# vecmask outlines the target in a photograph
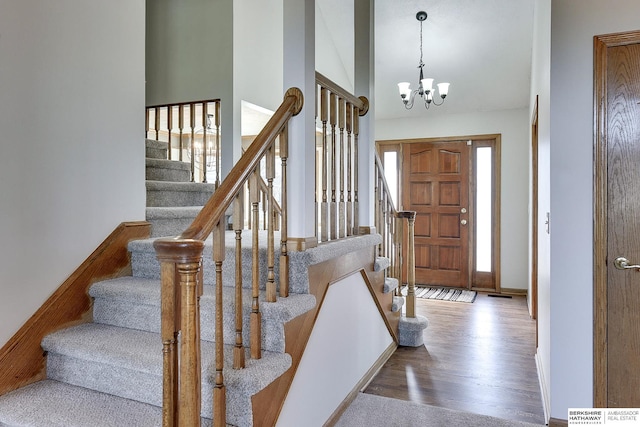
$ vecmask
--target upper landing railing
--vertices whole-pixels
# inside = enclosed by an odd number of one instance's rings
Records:
[[[153,139],[168,143],[168,160],[187,161],[191,164],[191,182],[209,182],[210,176],[213,175],[216,188],[220,183],[221,148],[220,129],[220,99],[215,99],[207,100],[157,105],[146,107],[145,124],[145,138]]]
[[[356,97],[321,74],[316,71],[316,117],[322,130],[317,134],[316,155],[317,178],[316,187],[316,203],[318,215],[318,241],[323,242],[358,234],[359,222],[358,179],[358,161],[359,117],[368,113],[369,105],[366,97]]]

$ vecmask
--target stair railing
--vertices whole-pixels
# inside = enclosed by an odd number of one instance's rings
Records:
[[[221,147],[220,132],[220,99],[214,99],[206,100],[157,105],[146,107],[145,124],[145,138],[166,142],[168,146],[167,154],[169,160],[184,161],[189,161],[191,166],[191,182],[208,182],[208,171],[214,168],[215,176],[215,187],[219,187],[220,181]]]
[[[374,222],[377,232],[381,234],[382,241],[378,248],[378,255],[388,258],[391,263],[389,270],[389,274],[398,280],[399,285],[403,283],[403,272],[407,276],[406,317],[415,317],[415,306],[416,302],[415,287],[415,246],[414,235],[416,211],[397,211],[392,198],[384,173],[382,161],[376,152],[375,157],[375,191]],[[407,261],[405,273],[402,270],[403,264],[403,252],[406,252]],[[400,293],[399,287],[395,292]]]
[[[266,176],[269,193],[267,202],[269,206],[267,241],[267,268],[266,301],[275,301],[277,288],[274,271],[274,249],[273,181],[275,174],[275,153],[277,145],[281,160],[281,204],[282,216],[280,254],[279,292],[281,297],[288,297],[288,284],[286,163],[288,152],[287,132],[289,120],[300,112],[303,104],[303,93],[295,87],[286,92],[283,102],[192,223],[179,237],[156,240],[153,245],[161,265],[161,276],[163,363],[163,426],[200,426],[201,387],[200,318],[199,299],[203,292],[203,252],[205,239],[212,234],[215,271],[215,380],[213,396],[213,426],[218,427],[226,426],[226,392],[223,373],[224,357],[222,282],[222,264],[225,257],[225,213],[233,205],[233,225],[236,235],[235,266],[235,300],[234,305],[236,326],[233,368],[240,369],[244,367],[244,349],[242,343],[242,289],[241,234],[244,227],[242,219],[242,191],[249,182],[251,211],[254,223],[258,224],[259,216],[258,206],[260,202],[258,176],[262,159],[266,160]],[[252,307],[250,317],[250,358],[261,358],[261,318],[259,299],[258,227],[252,227]],[[178,350],[178,334],[180,334],[180,345]]]
[[[319,212],[318,231],[320,243],[357,234],[359,229],[358,180],[358,161],[359,116],[364,116],[368,112],[369,104],[366,97],[357,97],[316,71],[316,84],[318,95],[316,92],[316,119],[320,119],[322,128],[319,143],[316,151],[318,158],[316,163],[319,169],[316,174],[319,179],[316,184],[316,205]]]

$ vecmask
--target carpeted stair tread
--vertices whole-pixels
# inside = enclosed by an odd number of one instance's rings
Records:
[[[390,265],[390,259],[386,257],[377,257],[374,262],[374,271],[377,272],[387,269]]]
[[[146,185],[147,189],[158,191],[164,190],[165,191],[174,191],[197,192],[208,191],[213,192],[215,189],[215,184],[211,183],[185,182],[158,181],[156,180],[147,180]]]
[[[394,312],[399,312],[402,308],[405,302],[405,298],[401,296],[393,296],[392,300],[392,304],[391,311]]]
[[[176,206],[192,206],[205,205],[215,190],[215,184],[209,183],[179,182],[150,180],[146,180],[146,205],[149,207],[159,207],[163,206],[167,207]]]
[[[154,238],[131,241],[128,246],[131,254],[133,276],[155,279],[160,279],[160,266],[153,247]],[[223,286],[235,286],[235,232],[226,230],[225,237],[226,254],[223,263]],[[251,231],[246,229],[242,234],[243,288],[252,288],[252,275],[251,266],[252,262]],[[213,260],[213,240],[210,236],[205,242],[203,253],[203,276],[205,285],[215,285],[215,266]],[[259,245],[259,258],[260,288],[265,289],[268,271],[267,266],[267,244],[266,231],[260,230]],[[274,249],[274,269],[276,284],[279,279],[280,236],[277,232],[274,239],[277,243]],[[291,261],[290,281],[292,293],[304,293],[296,287],[296,278],[301,274],[295,274],[295,265]]]
[[[153,332],[160,332],[160,284],[158,280],[132,277],[124,277],[96,283],[90,288],[90,294],[94,299],[94,322],[110,325]],[[273,303],[265,301],[265,292],[262,290],[260,297],[260,308],[262,315],[262,349],[275,352],[285,352],[284,324],[315,306],[315,296],[308,294],[292,294],[287,298],[279,298]],[[201,301],[201,331],[203,340],[214,341],[215,307],[214,288],[205,284]],[[224,330],[225,342],[235,342],[235,318],[233,309],[235,298],[235,289],[231,287],[223,287],[224,313]],[[244,320],[243,339],[244,345],[248,347],[250,342],[249,320],[251,309],[251,290],[245,289],[243,293],[243,316]]]
[[[147,167],[153,167],[165,169],[171,169],[187,171],[190,173],[190,163],[180,161],[164,159],[146,158],[145,161]]]
[[[158,406],[162,404],[162,342],[159,334],[93,323],[89,323],[62,330],[45,337],[42,344],[44,350],[48,352],[47,374],[48,378]],[[224,375],[227,392],[228,422],[235,425],[250,425],[251,409],[251,396],[259,391],[285,372],[291,365],[291,357],[285,353],[263,352],[260,360],[251,360],[247,351],[245,369],[232,370],[233,346],[227,344],[224,349],[225,368]],[[202,415],[211,418],[211,400],[215,370],[215,345],[204,340],[201,345],[202,359]]]
[[[175,236],[179,235],[190,226],[193,221],[202,208],[202,206],[186,206],[182,207],[146,207],[146,220],[151,223],[152,229],[151,236],[155,238],[160,237]]]
[[[146,158],[167,159],[168,146],[168,142],[156,141],[158,140],[145,139],[145,148]]]
[[[186,206],[182,207],[146,207],[146,220],[161,219],[179,219],[185,217],[194,217],[202,210],[203,206]]]
[[[14,426],[45,427],[122,427],[126,426],[147,427],[156,427],[162,424],[162,409],[155,406],[127,399],[52,380],[44,380],[19,389],[0,397],[0,425]],[[203,425],[211,425],[205,421]]]
[[[386,277],[385,280],[383,287],[383,291],[384,293],[388,293],[394,291],[399,286],[399,282],[397,278],[390,277]]]
[[[147,158],[145,162],[146,162],[145,172],[146,180],[185,182],[191,181],[191,165],[185,162],[172,160]]]

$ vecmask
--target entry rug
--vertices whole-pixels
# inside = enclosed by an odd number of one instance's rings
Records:
[[[424,287],[420,287],[416,286],[416,297],[419,298],[439,300],[470,303],[474,302],[477,295],[477,291],[472,291],[460,289],[452,288]],[[406,296],[407,292],[407,287],[406,285],[402,287],[402,294]]]

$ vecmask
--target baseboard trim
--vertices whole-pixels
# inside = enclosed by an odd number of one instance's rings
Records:
[[[529,290],[525,289],[513,288],[504,288],[504,287],[500,289],[500,293],[505,295],[522,296],[526,296]]]
[[[330,427],[335,425],[342,415],[357,396],[361,392],[366,388],[380,370],[393,354],[397,348],[397,345],[394,340],[380,356],[374,364],[365,374],[361,380],[356,384],[352,390],[324,424],[323,427]]]
[[[549,427],[568,427],[568,421],[566,420],[554,418],[550,418],[549,423],[548,422]]]
[[[92,318],[92,301],[88,294],[89,287],[97,281],[131,274],[130,256],[127,247],[128,241],[150,237],[150,223],[142,222],[126,222],[119,225],[99,246],[62,284],[0,350],[0,395],[44,378],[46,374],[46,356],[41,347],[43,337],[57,330],[76,324],[89,322]]]
[[[545,378],[544,373],[538,352],[536,351],[535,357],[534,357],[536,365],[538,376],[540,390],[542,399],[544,416],[544,420],[550,420],[550,403],[549,396],[547,392],[547,387]]]

